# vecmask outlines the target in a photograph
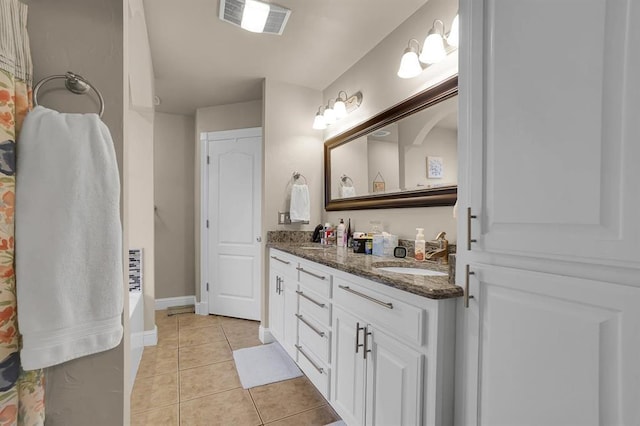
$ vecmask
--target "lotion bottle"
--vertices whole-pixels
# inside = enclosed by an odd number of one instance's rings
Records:
[[[426,243],[425,238],[423,233],[424,229],[422,228],[416,228],[417,234],[414,242],[414,246],[415,260],[419,261],[423,261],[425,257],[425,249]]]
[[[345,247],[345,240],[346,242],[345,234],[346,228],[343,219],[340,219],[340,222],[337,228],[337,243],[338,247]]]

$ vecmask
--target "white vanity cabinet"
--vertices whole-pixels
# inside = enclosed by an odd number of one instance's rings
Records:
[[[269,329],[272,335],[295,360],[296,358],[297,330],[296,324],[297,304],[297,263],[296,258],[283,252],[272,249],[270,253],[269,272]]]
[[[270,332],[291,353],[290,347],[295,349],[294,358],[301,369],[349,426],[369,425],[374,426],[447,426],[453,423],[453,378],[456,299],[435,300],[422,297],[273,249],[270,252]],[[284,269],[298,273],[294,293],[298,299],[291,303],[280,295],[290,287]],[[292,344],[287,343],[287,338],[295,335],[298,339]],[[288,325],[295,327],[296,332],[287,332]]]
[[[452,423],[453,381],[455,309],[455,300],[430,300],[391,288],[351,275],[339,273],[334,279],[334,345],[332,353],[334,375],[331,402],[338,413],[350,425],[446,425]]]
[[[456,379],[456,424],[460,426],[485,425],[640,425],[640,369],[636,360],[640,359],[640,284],[640,194],[639,141],[640,79],[640,46],[640,2],[583,0],[577,15],[574,1],[500,0],[461,0],[459,163],[458,202],[461,214],[458,227],[457,282],[463,287],[467,282],[468,307],[459,310]],[[541,21],[555,31],[541,31]],[[560,39],[565,48],[550,48]]]

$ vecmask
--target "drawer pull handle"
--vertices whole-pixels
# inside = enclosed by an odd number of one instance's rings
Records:
[[[324,276],[318,275],[309,271],[308,271],[301,267],[300,267],[295,268],[299,271],[307,274],[322,280],[324,280],[327,278]]]
[[[286,261],[279,258],[275,256],[271,256],[271,258],[280,262],[288,265],[288,264],[292,263],[290,261]]]
[[[296,290],[296,293],[301,296],[310,301],[316,305],[322,308],[324,308],[326,305],[323,303],[318,302],[305,294],[301,291],[300,290]]]
[[[339,285],[338,287],[344,290],[359,296],[373,302],[383,306],[390,309],[393,309],[393,304],[389,302],[384,302],[367,295],[352,289],[348,286]]]
[[[303,351],[301,346],[297,345],[295,345],[296,349],[305,357],[320,374],[324,374],[324,369],[320,367],[318,367],[314,361]]]
[[[357,355],[359,348],[364,346],[364,345],[359,343],[359,338],[360,332],[361,330],[365,330],[365,327],[360,327],[360,323],[358,322],[357,321],[356,328],[356,333],[355,352]]]
[[[311,324],[305,319],[304,319],[302,315],[298,314],[295,314],[296,317],[302,322],[306,325],[317,334],[321,337],[325,337],[325,333],[319,330]]]

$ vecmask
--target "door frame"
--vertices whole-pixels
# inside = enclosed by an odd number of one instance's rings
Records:
[[[209,292],[207,288],[209,273],[209,251],[208,244],[209,232],[207,226],[209,198],[209,189],[208,148],[207,148],[210,137],[232,138],[245,137],[258,137],[263,138],[263,131],[262,127],[252,127],[239,129],[219,131],[201,132],[199,140],[200,164],[200,221],[199,225],[200,243],[200,301],[196,300],[196,314],[205,315],[209,315]],[[262,263],[262,249],[259,257],[261,264],[259,268],[261,272],[264,270]],[[261,154],[264,160],[264,142]],[[264,171],[260,179],[264,181]],[[261,284],[264,277],[260,277]],[[262,229],[260,229],[260,235],[262,235]],[[264,208],[263,204],[260,208]]]

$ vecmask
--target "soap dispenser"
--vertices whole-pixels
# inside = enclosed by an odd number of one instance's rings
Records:
[[[424,234],[424,228],[416,228],[417,233],[414,244],[414,254],[415,260],[422,261],[425,259],[425,248],[426,244]]]

